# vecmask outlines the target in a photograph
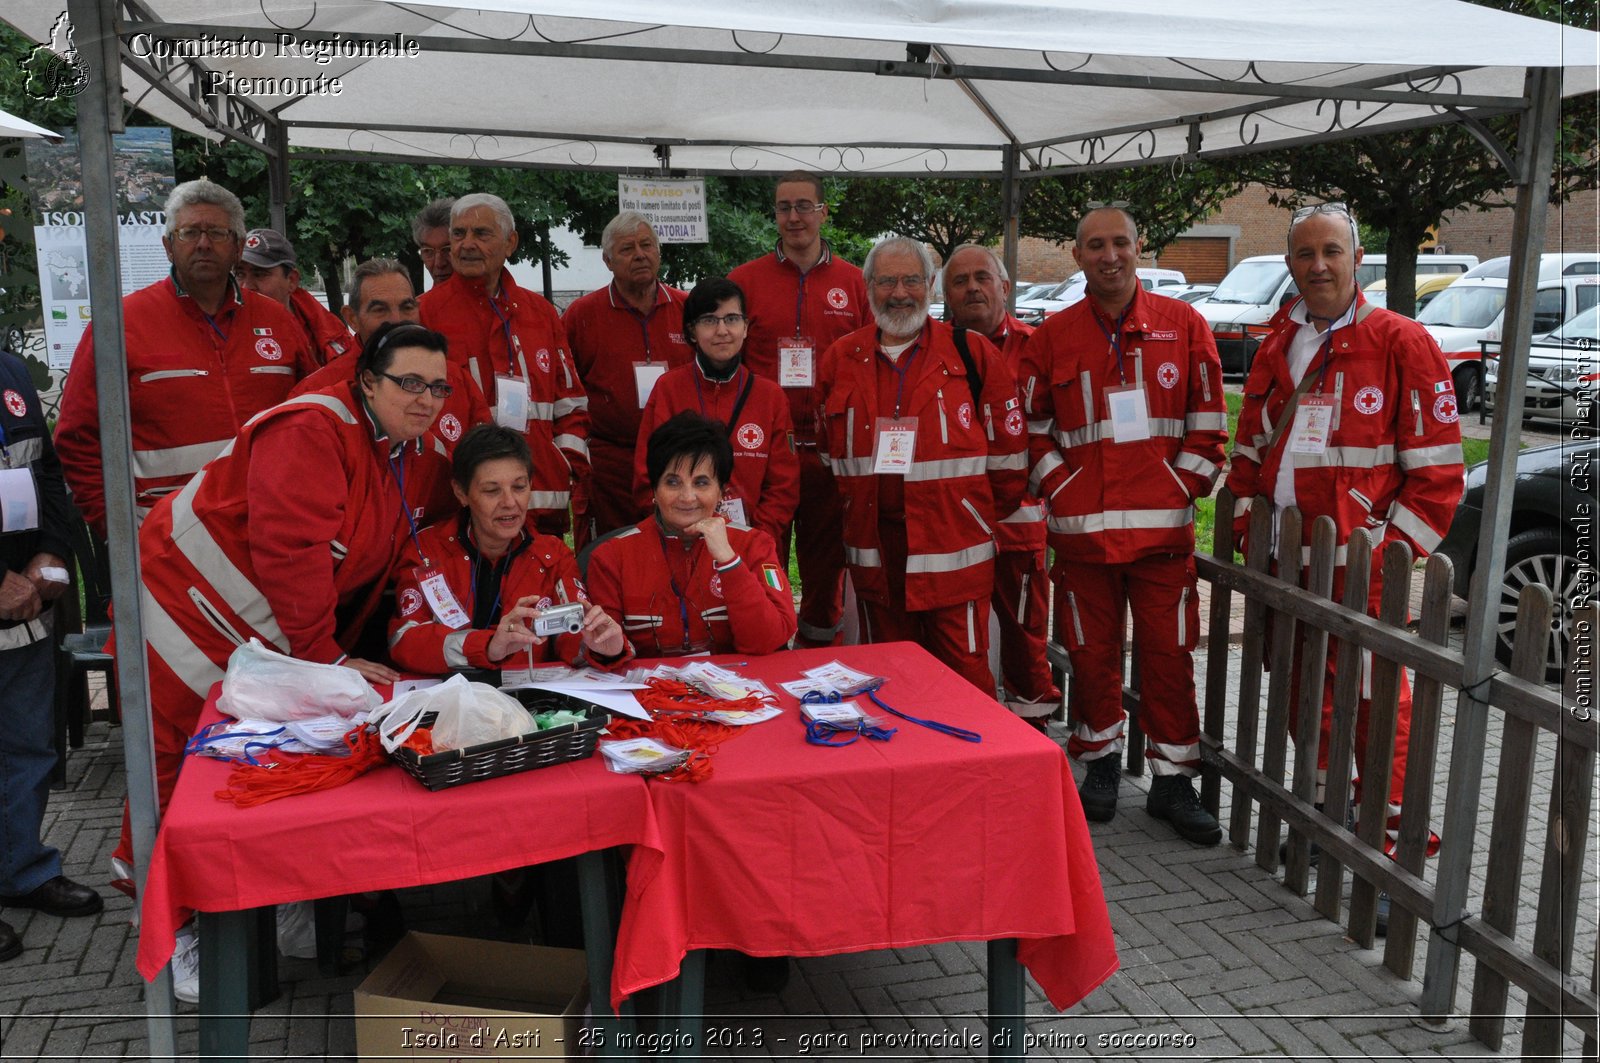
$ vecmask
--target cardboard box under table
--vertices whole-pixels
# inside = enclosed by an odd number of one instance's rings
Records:
[[[397,1059],[427,1059],[564,1057],[581,1055],[580,1036],[586,1003],[586,959],[582,951],[410,932],[354,992],[358,1057],[365,1063]]]

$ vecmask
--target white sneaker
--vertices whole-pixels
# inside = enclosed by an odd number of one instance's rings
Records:
[[[191,923],[176,931],[174,952],[169,964],[173,985],[173,993],[177,1000],[189,1003],[199,1003],[199,964],[198,935],[195,926]]]
[[[316,933],[313,902],[302,901],[278,905],[276,911],[276,931],[278,950],[286,957],[304,959],[316,959]]]

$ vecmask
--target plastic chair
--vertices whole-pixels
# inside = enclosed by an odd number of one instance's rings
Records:
[[[82,747],[89,714],[89,674],[100,671],[105,677],[113,719],[119,715],[114,657],[103,649],[111,634],[110,611],[109,558],[105,541],[94,535],[80,516],[74,514],[72,534],[76,562],[72,584],[56,603],[54,617],[56,643],[54,712],[57,761],[51,781],[57,788],[65,784],[67,749]]]

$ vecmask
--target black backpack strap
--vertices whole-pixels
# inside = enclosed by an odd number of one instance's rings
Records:
[[[965,368],[967,381],[970,389],[975,410],[981,405],[981,395],[983,387],[983,381],[969,347],[967,337],[968,329],[956,327],[952,330],[953,340]]]

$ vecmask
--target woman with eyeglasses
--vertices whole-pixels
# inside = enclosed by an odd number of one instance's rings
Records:
[[[717,278],[699,283],[683,302],[684,334],[695,354],[693,361],[668,371],[653,389],[642,416],[635,458],[635,500],[646,512],[653,501],[653,483],[647,475],[647,451],[652,432],[677,413],[691,411],[725,425],[733,452],[733,467],[719,511],[733,524],[762,529],[780,544],[799,501],[800,464],[793,443],[793,425],[787,396],[774,380],[753,374],[744,364],[743,351],[748,329],[743,290],[729,279]]]
[[[435,477],[449,474],[442,458],[419,442],[438,414],[448,389],[444,337],[417,324],[385,325],[367,339],[355,381],[286,401],[248,421],[231,445],[202,469],[182,490],[161,500],[140,531],[145,635],[149,650],[152,719],[159,796],[163,807],[170,796],[185,746],[211,685],[221,679],[233,650],[252,638],[295,659],[349,666],[373,683],[392,682],[399,674],[380,662],[348,656],[366,619],[376,610],[396,560],[417,533]]]
[[[729,522],[719,511],[734,469],[734,453],[723,423],[686,410],[671,417],[651,434],[647,443],[646,464],[655,512],[634,527],[598,542],[588,562],[587,575],[591,599],[619,622],[641,658],[729,652],[764,654],[783,649],[797,628],[792,592],[772,539],[766,532]]]
[[[470,429],[457,445],[452,462],[452,487],[461,509],[424,530],[404,552],[395,571],[396,606],[389,639],[391,658],[402,668],[431,675],[462,668],[507,668],[546,662],[613,668],[629,659],[629,646],[617,622],[587,599],[572,550],[561,539],[528,531],[527,519],[533,464],[525,437],[507,427],[485,424]],[[551,607],[573,603],[583,605],[580,631],[544,637],[534,634],[533,622]]]

